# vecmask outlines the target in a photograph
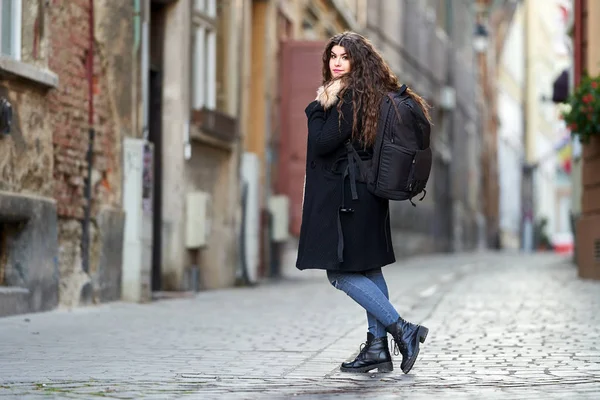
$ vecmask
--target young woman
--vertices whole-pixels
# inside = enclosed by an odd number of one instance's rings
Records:
[[[387,342],[387,332],[393,336],[396,351],[402,354],[401,370],[406,374],[412,369],[419,352],[419,344],[425,340],[429,329],[403,320],[389,301],[388,289],[381,268],[396,261],[391,241],[388,200],[371,195],[362,179],[352,146],[365,163],[372,157],[381,101],[387,93],[399,90],[401,85],[381,56],[367,39],[357,33],[347,32],[332,37],[323,54],[323,85],[317,91],[317,98],[304,109],[308,119],[307,158],[302,220],[297,265],[299,269],[325,269],[332,285],[345,293],[363,307],[367,313],[368,328],[367,341],[354,361],[341,364],[341,370],[345,372],[393,371],[393,366]],[[428,104],[411,90],[406,89],[416,108],[420,106],[429,120]]]

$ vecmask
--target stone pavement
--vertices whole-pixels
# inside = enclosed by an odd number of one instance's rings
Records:
[[[143,305],[121,303],[0,319],[0,399],[93,399],[99,397],[118,399],[205,399],[298,398],[302,399],[373,398],[381,399],[496,398],[600,398],[600,283],[578,280],[575,268],[566,259],[548,255],[531,256],[481,253],[416,258],[384,269],[393,302],[403,317],[430,327],[430,333],[412,373],[405,375],[399,370],[399,360],[393,373],[358,375],[343,374],[338,371],[339,362],[352,357],[367,334],[365,313],[345,295],[331,287],[320,270],[294,274],[285,280],[252,287],[200,293],[195,298],[160,301]]]

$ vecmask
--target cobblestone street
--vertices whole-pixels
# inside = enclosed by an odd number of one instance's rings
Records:
[[[321,271],[291,274],[284,280],[254,287],[200,293],[194,298],[159,301],[144,305],[117,303],[86,308],[0,318],[0,399],[76,398],[159,399],[335,398],[419,399],[460,398],[488,399],[493,398],[599,398],[600,390],[600,283],[577,279],[576,268],[565,259],[551,255],[531,256],[483,253],[474,255],[459,255],[416,258],[384,269],[393,302],[403,317],[430,327],[430,334],[410,375],[402,374],[397,357],[394,373],[353,375],[338,372],[339,363],[355,355],[366,336],[366,315],[349,297],[331,287]]]

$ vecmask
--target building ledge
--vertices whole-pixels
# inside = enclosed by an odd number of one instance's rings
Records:
[[[220,139],[214,137],[201,129],[197,127],[192,125],[190,128],[190,140],[199,143],[223,150],[229,151],[233,151],[234,142]]]
[[[30,294],[30,290],[26,288],[18,287],[0,287],[0,295],[28,295]]]
[[[0,287],[0,317],[3,317],[30,312],[29,305],[31,293],[29,289],[20,287]]]
[[[216,147],[228,150],[232,150],[237,138],[237,119],[220,112],[204,108],[200,110],[193,110],[190,127],[190,139]]]
[[[58,87],[59,81],[58,75],[47,69],[41,68],[34,65],[2,56],[0,56],[0,76],[4,76],[6,75],[27,80],[43,87],[49,89]]]
[[[331,3],[345,22],[351,31],[360,32],[361,27],[356,19],[350,10],[348,9],[346,4],[341,0],[330,0]]]

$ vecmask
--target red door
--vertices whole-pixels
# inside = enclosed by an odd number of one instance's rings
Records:
[[[281,105],[280,109],[281,121],[280,142],[276,178],[276,189],[278,193],[287,195],[290,200],[290,232],[298,237],[300,230],[303,186],[306,160],[307,125],[304,109],[315,98],[317,88],[322,84],[322,54],[327,42],[305,41],[286,41],[281,43],[280,84],[280,92]]]

